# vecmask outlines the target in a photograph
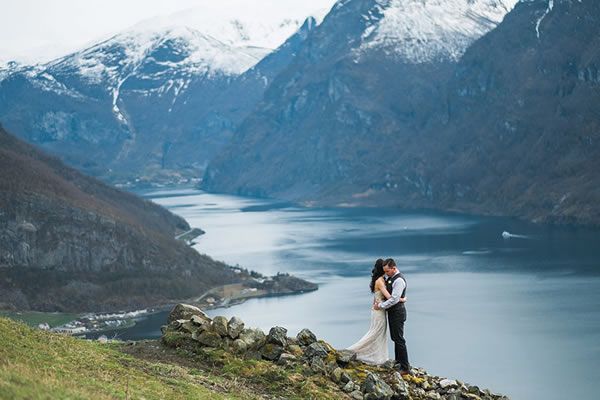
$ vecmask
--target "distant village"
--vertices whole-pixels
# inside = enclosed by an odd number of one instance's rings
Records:
[[[265,277],[258,273],[241,268],[237,265],[229,267],[237,274],[243,274],[247,276],[243,281],[237,283],[229,284],[210,289],[198,298],[190,299],[191,303],[205,310],[236,305],[241,303],[250,298],[256,297],[302,293],[318,289],[318,285],[295,277],[286,273],[279,273],[270,277]],[[135,311],[99,314],[89,313],[63,325],[54,327],[45,322],[39,324],[37,328],[60,334],[65,334],[83,338],[104,331],[134,327],[137,319],[157,310],[151,309],[143,309]],[[113,341],[102,334],[97,340],[103,342]],[[186,232],[195,237],[199,232]],[[184,240],[193,240],[188,237]]]
[[[44,322],[38,325],[39,329],[48,331],[60,334],[64,334],[76,336],[82,336],[89,333],[95,333],[107,330],[127,328],[135,325],[134,319],[146,315],[154,310],[150,310],[144,309],[129,312],[98,314],[87,314],[61,326],[51,327],[48,323]],[[102,334],[97,341],[105,342],[112,341]]]

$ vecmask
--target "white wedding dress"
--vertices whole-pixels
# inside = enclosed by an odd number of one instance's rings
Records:
[[[369,329],[359,341],[348,348],[348,350],[355,352],[359,361],[371,365],[380,365],[388,360],[387,320],[385,310],[371,310],[371,325]],[[385,299],[381,291],[375,291],[375,299],[378,303],[384,301]]]

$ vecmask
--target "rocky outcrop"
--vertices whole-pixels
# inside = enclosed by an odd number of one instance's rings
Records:
[[[168,317],[168,322],[170,325],[173,321],[180,320],[191,320],[195,323],[200,324],[204,321],[210,321],[210,318],[200,309],[194,306],[180,303],[173,308]]]
[[[224,351],[238,358],[249,360],[260,360],[272,362],[280,368],[300,371],[306,377],[320,377],[334,382],[339,391],[339,397],[360,400],[383,400],[436,399],[459,400],[465,399],[480,400],[509,400],[506,396],[492,393],[487,390],[481,390],[476,386],[450,379],[429,375],[423,368],[412,368],[411,373],[401,376],[393,367],[393,360],[379,367],[368,366],[357,361],[354,353],[346,350],[336,350],[322,340],[318,340],[309,329],[302,329],[296,337],[287,337],[287,329],[278,326],[271,328],[267,336],[262,330],[255,328],[242,328],[237,339],[232,335],[233,327],[243,327],[243,322],[237,317],[232,317],[228,322],[224,317],[218,316],[210,320],[181,320],[162,327],[162,342],[168,347],[181,347],[191,342],[197,345],[187,347],[206,354],[213,352]],[[178,304],[169,316],[169,321],[178,318],[187,306]]]

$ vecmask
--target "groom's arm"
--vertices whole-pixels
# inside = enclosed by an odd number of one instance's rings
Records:
[[[401,295],[406,285],[403,279],[399,278],[394,281],[392,285],[392,290],[391,297],[385,301],[378,304],[378,308],[385,309],[389,308],[398,303],[401,297]]]

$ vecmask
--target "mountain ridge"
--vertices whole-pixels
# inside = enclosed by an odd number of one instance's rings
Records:
[[[597,57],[592,51],[597,33],[594,24],[600,14],[596,6],[589,2],[555,1],[552,8],[547,1],[519,2],[497,27],[471,44],[459,61],[418,64],[388,61],[385,52],[372,50],[368,61],[355,62],[336,53],[340,43],[359,42],[359,35],[353,33],[350,38],[341,39],[348,32],[332,29],[333,11],[311,36],[315,39],[327,30],[332,47],[322,47],[317,54],[335,54],[295,81],[292,70],[309,64],[313,42],[309,36],[302,50],[303,58],[297,58],[280,76],[280,84],[271,86],[265,95],[265,105],[247,117],[229,143],[208,166],[201,188],[212,191],[275,197],[311,205],[378,206],[437,209],[489,215],[510,215],[541,222],[598,226],[600,222],[597,200],[594,154],[598,153],[594,131],[598,123],[589,106],[597,96]],[[344,7],[371,6],[376,3],[348,1]],[[570,28],[576,30],[579,43],[571,44]],[[539,133],[549,145],[540,145]]]
[[[386,10],[381,7],[383,2],[372,0],[350,0],[336,3],[332,10],[304,43],[298,55],[269,87],[259,108],[241,124],[232,140],[210,164],[201,186],[207,190],[230,191],[245,194],[267,194],[297,200],[293,192],[306,192],[309,196],[329,185],[334,193],[336,185],[360,180],[361,192],[368,189],[368,181],[375,183],[389,172],[383,162],[374,152],[375,142],[387,147],[397,147],[399,136],[409,140],[415,130],[439,120],[447,121],[446,89],[443,83],[449,79],[454,65],[451,60],[443,59],[438,62],[417,63],[388,53],[386,49],[375,46],[361,50],[363,56],[358,60],[354,54],[363,45],[363,33],[372,26],[375,20],[384,21]],[[295,157],[286,158],[285,145],[308,157],[302,162]],[[268,169],[268,162],[285,165],[295,161],[296,165],[273,169],[270,176],[261,172]],[[302,183],[307,189],[293,189],[302,180],[311,180]],[[250,140],[256,141],[260,136],[261,144],[253,145]],[[298,172],[301,168],[310,169],[309,173]],[[388,0],[389,7],[397,3]],[[268,179],[275,182],[269,187]],[[439,23],[432,23],[436,30]],[[287,194],[285,186],[291,186]],[[310,202],[315,199],[303,198]]]
[[[268,82],[290,59],[307,31],[313,29],[318,21],[311,17],[299,22],[297,17],[282,20],[254,21],[254,26],[247,26],[249,17],[232,19],[227,30],[213,20],[205,33],[188,27],[168,25],[151,28],[139,26],[75,53],[42,65],[22,66],[15,64],[0,73],[0,120],[7,129],[30,142],[38,145],[88,174],[100,177],[113,183],[126,184],[136,181],[167,183],[171,184],[199,177],[209,159],[229,138],[232,129],[259,101]],[[276,49],[259,47],[260,43],[275,44],[278,40],[284,42]],[[261,37],[275,32],[269,42]],[[293,33],[286,41],[287,32]]]

